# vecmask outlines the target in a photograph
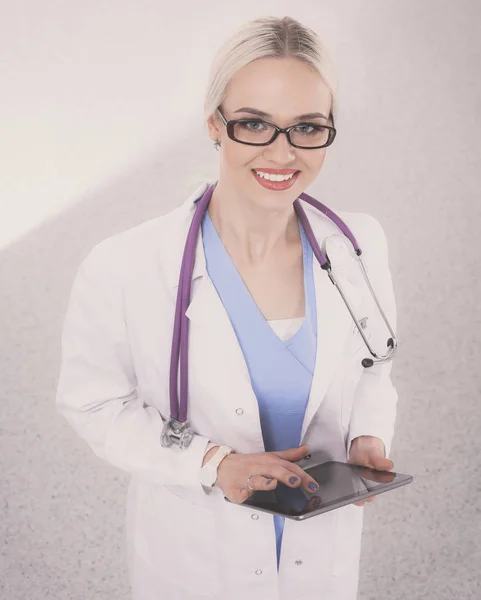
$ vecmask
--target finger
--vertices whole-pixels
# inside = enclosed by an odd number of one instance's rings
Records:
[[[296,481],[294,484],[290,483],[294,487],[298,487],[302,486],[307,492],[311,494],[319,491],[319,486],[318,482],[303,469],[297,465],[284,461],[283,460],[283,464],[284,468],[292,473],[289,477],[289,481],[292,477],[296,477]]]
[[[241,492],[245,494],[246,498],[250,498],[257,490],[256,483],[257,475],[254,475],[249,479],[246,477],[244,484],[244,485],[241,490]]]
[[[259,490],[269,490],[277,488],[277,479],[269,475],[265,476],[261,474],[254,474],[248,482],[250,487],[254,489],[252,490],[248,489],[250,495]],[[246,488],[248,487],[246,480]]]
[[[302,477],[298,473],[299,469],[303,475],[304,472],[301,468],[297,467],[297,471],[295,468],[288,468],[283,465],[285,461],[280,461],[275,464],[270,466],[270,472],[272,477],[283,483],[289,487],[294,488],[299,487],[302,481]],[[292,467],[296,467],[291,463],[285,463],[288,465],[292,465]]]
[[[366,468],[373,469],[374,467],[371,457],[365,454],[360,455],[362,456],[356,455],[352,456],[348,459],[347,464],[351,464],[357,466],[365,467]]]
[[[284,457],[293,455],[296,456],[299,454],[305,454],[309,451],[307,445],[303,445],[295,448],[291,448],[280,451],[271,451],[265,454],[267,454],[278,457],[284,459]]]
[[[277,483],[278,483],[277,479],[270,477],[264,477],[262,476],[263,481],[262,485],[264,486],[263,489],[267,489],[269,490],[274,489],[277,487]]]
[[[304,476],[301,481],[302,481],[301,485],[309,494],[313,494],[319,492],[319,485],[316,480],[309,476]]]
[[[394,463],[389,459],[385,457],[379,455],[375,455],[371,457],[371,461],[369,461],[373,464],[373,468],[377,470],[383,470],[387,471],[392,469],[394,465]]]
[[[310,451],[307,445],[304,445],[296,448],[292,448],[281,451],[272,451],[267,454],[275,456],[284,460],[288,460],[291,456],[295,460],[299,460],[299,457],[302,458]]]
[[[231,502],[238,504],[241,504],[247,500],[253,492],[252,493],[245,487],[243,487],[236,491],[232,496],[230,495],[227,496]]]

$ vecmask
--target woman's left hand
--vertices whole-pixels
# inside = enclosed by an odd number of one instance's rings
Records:
[[[391,471],[394,465],[392,461],[385,457],[385,449],[383,441],[380,438],[372,436],[361,436],[352,440],[349,455],[348,464],[353,464],[363,466],[381,471]],[[373,496],[364,500],[353,503],[358,506],[362,506],[367,502],[372,502],[377,496]]]

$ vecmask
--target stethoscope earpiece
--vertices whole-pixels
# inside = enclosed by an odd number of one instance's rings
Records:
[[[374,365],[374,361],[370,358],[366,358],[361,361],[361,363],[364,368],[368,368],[373,366]],[[394,349],[394,342],[393,338],[389,338],[387,342],[387,347]]]

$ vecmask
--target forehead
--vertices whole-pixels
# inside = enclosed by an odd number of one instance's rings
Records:
[[[325,114],[329,112],[331,104],[331,92],[319,73],[312,66],[308,65],[297,59],[287,58],[274,58],[270,57],[256,60],[247,65],[235,73],[227,86],[225,99],[223,105],[226,109],[233,111],[245,106],[254,107],[272,115],[279,120],[292,118],[303,113],[318,112]]]

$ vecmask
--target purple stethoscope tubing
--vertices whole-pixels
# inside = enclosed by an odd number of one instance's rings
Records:
[[[361,257],[362,252],[353,234],[344,222],[330,209],[304,192],[294,201],[293,206],[306,234],[314,254],[322,269],[326,270],[332,282],[338,289],[370,353],[375,359],[363,359],[362,363],[365,368],[390,361],[393,357],[398,345],[396,336],[390,325],[373,289]],[[169,384],[171,419],[166,423],[162,437],[162,446],[169,446],[173,443],[178,443],[184,448],[188,446],[194,435],[187,421],[188,375],[188,338],[189,320],[186,314],[190,301],[192,277],[197,241],[202,221],[217,183],[208,186],[198,204],[188,232],[181,265],[174,322]],[[387,341],[388,353],[380,356],[372,349],[354,312],[339,283],[333,274],[329,259],[322,251],[318,244],[303,208],[300,203],[299,198],[315,207],[331,220],[350,241],[353,247],[365,280],[387,327],[392,337]],[[180,361],[180,403],[178,389],[179,359]]]

